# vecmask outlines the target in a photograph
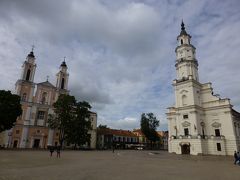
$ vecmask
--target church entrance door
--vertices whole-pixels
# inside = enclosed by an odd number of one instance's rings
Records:
[[[34,139],[33,149],[34,148],[39,148],[40,143],[40,139]]]
[[[181,146],[182,154],[190,154],[190,145],[186,144],[184,144]]]
[[[13,148],[17,148],[18,142],[19,141],[15,140],[14,139]]]

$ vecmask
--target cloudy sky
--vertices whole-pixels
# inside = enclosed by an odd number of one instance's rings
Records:
[[[215,94],[221,94],[222,98],[229,97],[236,110],[240,110],[240,60],[239,56],[240,50],[240,15],[239,10],[240,0],[190,0],[155,0],[137,1],[123,0],[119,1],[107,0],[40,0],[0,0],[0,89],[14,90],[14,84],[20,76],[21,66],[31,49],[32,43],[36,47],[34,51],[36,57],[37,69],[35,77],[36,82],[46,81],[46,75],[50,76],[49,81],[55,84],[55,75],[65,55],[70,74],[69,87],[72,95],[76,96],[78,100],[85,100],[91,103],[94,111],[98,112],[98,124],[106,124],[113,128],[131,129],[139,127],[140,116],[142,112],[153,112],[160,119],[160,129],[167,130],[166,108],[174,104],[174,97],[171,83],[175,76],[175,56],[176,38],[180,31],[180,23],[183,18],[187,31],[192,37],[192,43],[197,49],[197,58],[199,62],[199,73],[201,82],[212,82]]]

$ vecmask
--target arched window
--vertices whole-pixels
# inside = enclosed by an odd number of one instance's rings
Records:
[[[30,77],[31,71],[32,70],[28,69],[26,77],[26,80],[29,81]]]
[[[181,44],[183,44],[183,40],[181,38]]]
[[[64,85],[65,81],[64,83],[64,78],[62,78],[61,87],[61,89],[64,89]]]
[[[24,101],[26,101],[27,94],[25,93],[23,93],[22,98],[21,100]]]
[[[182,105],[185,106],[187,105],[187,97],[188,96],[184,95],[182,97]]]
[[[41,100],[42,104],[44,104],[46,103],[47,96],[47,93],[45,91],[42,95],[42,102]]]

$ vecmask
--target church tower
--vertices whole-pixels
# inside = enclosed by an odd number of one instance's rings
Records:
[[[186,32],[184,24],[182,20],[180,35],[177,38],[178,44],[177,48],[175,50],[177,59],[176,61],[177,79],[177,80],[192,79],[198,81],[198,63],[195,57],[195,52],[196,48],[191,44],[191,36]]]
[[[240,113],[239,113],[233,109],[228,98],[223,99],[213,93],[213,89],[211,83],[200,83],[198,73],[198,62],[196,59],[196,48],[191,43],[191,36],[186,32],[184,23],[182,21],[180,34],[177,37],[178,44],[175,50],[176,56],[176,61],[175,65],[176,71],[176,78],[173,82],[173,84],[175,95],[175,105],[168,108],[168,112],[166,113],[168,121],[169,139],[168,151],[178,154],[191,154],[195,155],[200,154],[231,155],[234,150],[240,149],[240,129],[235,127],[240,127]]]
[[[57,73],[56,78],[57,79],[56,82],[56,87],[58,90],[61,95],[63,93],[64,94],[68,92],[68,82],[69,74],[67,70],[68,70],[68,68],[65,61],[65,57],[64,60],[60,66],[59,72]]]
[[[22,66],[22,71],[20,79],[16,82],[16,94],[20,96],[22,101],[32,102],[34,93],[34,86],[35,86],[34,82],[34,78],[36,69],[35,56],[33,50],[32,48],[32,50],[27,56]]]

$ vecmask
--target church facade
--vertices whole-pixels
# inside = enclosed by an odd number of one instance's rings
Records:
[[[11,130],[2,133],[2,139],[5,139],[4,144],[5,147],[16,148],[46,148],[53,145],[59,144],[59,134],[58,130],[50,129],[47,122],[48,115],[54,113],[53,107],[53,103],[56,102],[60,94],[69,94],[68,85],[68,81],[69,75],[67,66],[65,60],[61,63],[59,71],[56,76],[56,84],[55,86],[47,80],[45,82],[37,83],[34,82],[35,71],[37,66],[35,62],[36,58],[32,50],[28,55],[22,67],[22,73],[20,79],[17,81],[15,86],[16,94],[21,97],[21,103],[23,112],[21,116],[17,118],[16,122],[14,126]],[[93,128],[88,132],[91,136],[91,140],[89,144],[88,143],[89,148],[96,149],[96,137],[97,115],[96,113],[91,112],[90,120]]]
[[[176,54],[176,65],[175,63],[177,78],[173,81],[173,85],[175,94],[175,105],[168,108],[168,112],[166,113],[168,121],[169,137],[169,152],[179,154],[189,154],[196,155],[201,154],[224,155],[232,155],[236,151],[240,151],[240,113],[234,110],[228,98],[221,99],[218,95],[214,95],[212,85],[211,83],[203,83],[199,82],[198,69],[198,62],[196,58],[196,48],[191,43],[191,36],[186,32],[183,21],[180,35],[177,37],[178,45],[175,50]]]

